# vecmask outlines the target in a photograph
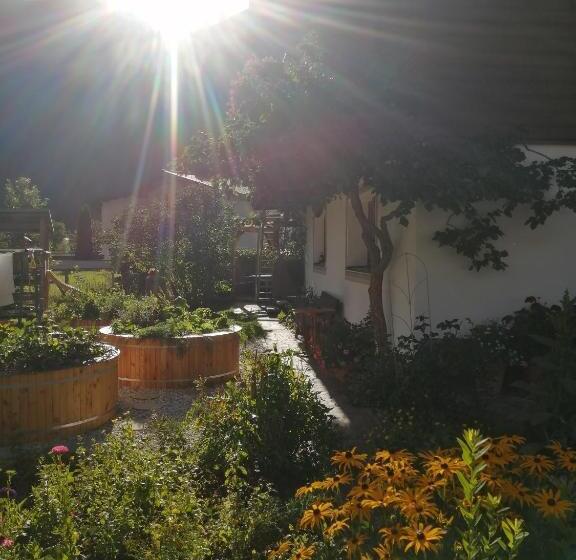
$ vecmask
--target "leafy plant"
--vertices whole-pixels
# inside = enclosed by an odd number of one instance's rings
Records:
[[[248,354],[241,382],[229,383],[221,393],[200,399],[193,407],[189,414],[190,427],[198,436],[195,446],[202,471],[211,475],[216,486],[222,483],[229,462],[237,462],[242,466],[242,474],[252,481],[261,479],[273,483],[276,488],[284,492],[291,490],[326,466],[326,454],[334,442],[335,431],[332,418],[313,390],[310,381],[293,368],[290,354]]]
[[[208,492],[205,483],[194,462],[193,442],[176,436],[182,426],[169,427],[160,424],[144,434],[137,435],[129,424],[89,450],[82,447],[72,456],[54,454],[40,463],[37,482],[29,499],[19,503],[0,494],[0,559],[6,560],[127,560],[138,558],[153,560],[216,560],[221,557],[233,560],[262,559],[265,551],[287,526],[292,504],[284,504],[265,486],[248,486],[240,479],[227,478],[216,493]]]
[[[82,329],[62,328],[51,324],[45,325],[33,322],[26,322],[21,326],[10,324],[0,325],[0,375],[21,372],[48,370],[85,364],[106,356],[111,352],[110,348],[98,343],[94,334],[89,333]]]
[[[180,298],[173,302],[154,296],[150,296],[128,302],[123,309],[119,312],[118,317],[112,324],[112,331],[117,334],[130,334],[140,337],[178,337],[190,334],[208,333],[229,328],[232,324],[227,315],[222,313],[216,313],[207,308],[198,308],[189,312],[185,301]]]
[[[127,303],[135,300],[134,296],[126,294],[123,290],[116,287],[93,286],[89,288],[81,285],[79,291],[69,291],[54,298],[54,302],[49,309],[50,318],[59,323],[65,323],[75,319],[90,320],[111,321],[116,318]]]

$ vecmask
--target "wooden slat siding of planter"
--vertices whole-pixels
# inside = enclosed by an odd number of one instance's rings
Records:
[[[77,328],[83,328],[87,330],[98,330],[103,327],[110,323],[108,322],[110,321],[98,320],[74,319],[70,321],[70,326]]]
[[[79,434],[104,424],[114,416],[118,399],[118,352],[111,358],[90,364],[63,369],[40,372],[30,372],[18,374],[0,375],[0,446],[47,441],[56,443],[60,440]]]
[[[155,389],[178,388],[192,387],[197,380],[202,379],[214,383],[230,379],[238,374],[240,347],[239,327],[226,331],[167,339],[157,338],[140,338],[129,335],[113,335],[109,326],[99,330],[103,341],[120,349],[118,373],[120,387]]]

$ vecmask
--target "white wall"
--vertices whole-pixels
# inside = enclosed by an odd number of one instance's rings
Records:
[[[409,228],[394,226],[391,231],[395,246],[393,261],[387,272],[383,286],[385,307],[389,322],[396,336],[410,331],[418,315],[430,316],[434,324],[452,318],[469,318],[476,322],[497,319],[523,306],[526,296],[537,296],[548,302],[558,301],[566,288],[576,294],[576,259],[574,255],[574,240],[576,232],[576,213],[563,211],[551,217],[545,225],[533,230],[523,224],[527,215],[526,210],[519,209],[511,219],[503,219],[501,223],[505,235],[497,244],[509,251],[507,271],[483,270],[479,272],[468,270],[468,260],[446,247],[439,247],[432,239],[433,232],[445,226],[446,216],[441,212],[428,212],[422,208],[417,208],[412,215]],[[368,313],[368,301],[366,277],[359,274],[346,273],[346,201],[341,198],[331,202],[327,209],[327,253],[325,273],[319,272],[312,266],[312,213],[308,215],[308,234],[306,258],[306,284],[316,292],[326,291],[343,301],[345,318],[353,322],[359,322]],[[576,157],[576,146],[533,146],[536,150],[551,156],[567,155]]]

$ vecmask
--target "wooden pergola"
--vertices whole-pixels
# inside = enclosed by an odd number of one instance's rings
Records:
[[[48,304],[48,276],[50,252],[50,245],[53,233],[53,227],[51,215],[49,209],[0,209],[0,233],[21,236],[21,240],[12,238],[12,247],[0,249],[3,253],[14,253],[14,280],[15,284],[14,305],[0,310],[0,317],[7,318],[17,318],[32,317],[41,318]],[[34,239],[26,240],[26,236],[38,237]]]

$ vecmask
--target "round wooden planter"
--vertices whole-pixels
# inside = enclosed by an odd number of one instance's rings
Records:
[[[87,330],[98,330],[109,323],[109,321],[99,320],[74,319],[70,322],[70,326],[78,328],[83,328]]]
[[[176,338],[139,338],[132,335],[112,334],[110,326],[100,329],[101,339],[121,350],[118,369],[119,383],[121,387],[155,389],[192,387],[197,379],[202,379],[214,383],[225,381],[237,375],[239,370],[239,335],[240,327],[236,326],[229,330],[206,334],[192,335]]]
[[[57,443],[61,439],[76,435],[104,424],[114,416],[118,397],[117,367],[119,354],[116,349],[112,357],[86,365],[47,371],[4,375],[0,375],[0,446],[16,444],[49,441]]]

